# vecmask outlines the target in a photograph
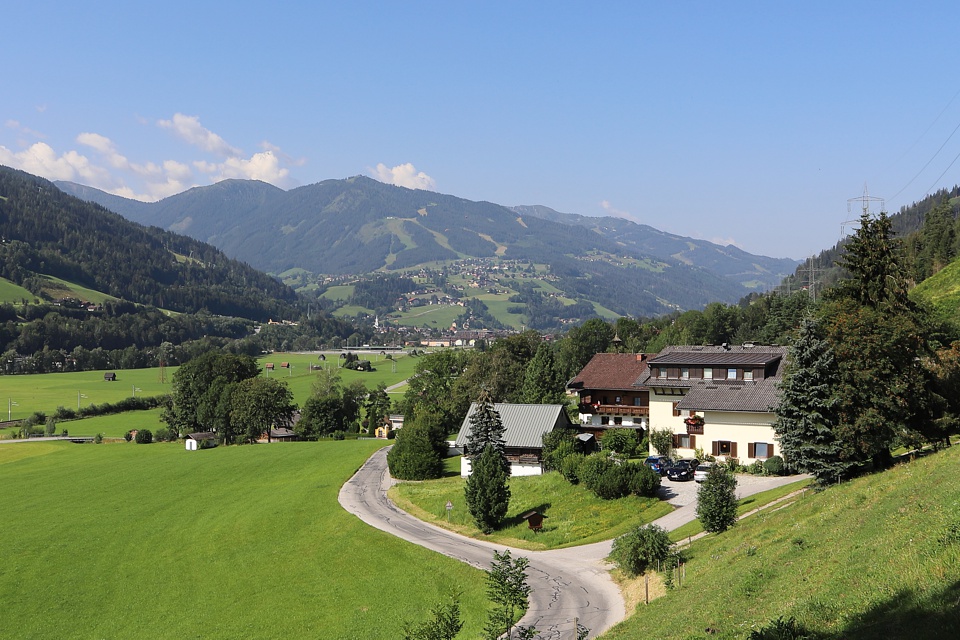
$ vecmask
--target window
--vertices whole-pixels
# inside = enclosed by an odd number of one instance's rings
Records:
[[[713,378],[713,369],[711,368],[704,368],[703,377],[704,379],[708,380],[712,380]]]
[[[689,375],[689,368],[685,367],[681,368],[681,379],[686,380],[688,380],[690,376]]]
[[[712,441],[712,455],[717,456],[722,456],[737,457],[737,443],[730,441]]]
[[[614,425],[622,425],[622,418],[623,417],[618,416],[614,417]]]
[[[636,406],[643,406],[641,397],[634,397],[633,401],[633,405]]]
[[[737,369],[735,368],[731,368],[727,369],[727,379],[730,380],[736,380],[737,378]]]
[[[615,399],[615,404],[620,405],[622,402],[622,397],[620,396],[616,396]]]
[[[769,443],[763,443],[759,442],[757,443],[750,443],[748,446],[748,457],[760,459],[761,458],[768,458],[774,456],[774,445]]]
[[[601,425],[609,425],[609,416],[602,416],[601,419]]]
[[[753,380],[753,374],[754,374],[753,370],[749,369],[745,370],[744,369],[743,378],[744,380],[751,381]]]
[[[675,448],[696,449],[696,438],[694,435],[684,434],[675,434],[673,445]]]

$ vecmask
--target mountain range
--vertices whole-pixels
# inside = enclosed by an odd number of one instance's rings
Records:
[[[735,302],[752,291],[770,289],[795,269],[798,261],[751,255],[738,249],[669,234],[619,218],[596,218],[560,213],[544,207],[509,207],[487,202],[477,202],[435,192],[402,188],[360,176],[326,181],[286,191],[260,181],[230,180],[189,190],[153,203],[126,199],[74,183],[56,182],[62,191],[99,204],[131,220],[181,233],[214,245],[228,255],[275,275],[297,267],[315,274],[359,274],[433,266],[450,261],[478,258],[516,260],[549,265],[567,296],[594,301],[620,314],[653,315],[677,309],[699,308],[712,301]]]

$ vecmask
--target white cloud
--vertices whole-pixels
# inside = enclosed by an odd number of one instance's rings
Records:
[[[203,150],[226,157],[242,156],[242,151],[228,144],[223,138],[202,126],[197,116],[187,116],[177,112],[171,120],[159,120],[156,124],[162,128],[171,129],[177,136],[190,144],[198,147]]]
[[[434,179],[422,171],[418,172],[414,166],[410,163],[401,164],[389,169],[384,163],[379,163],[373,171],[373,177],[385,183],[396,185],[413,189],[436,190],[436,184]]]
[[[232,178],[263,180],[281,187],[290,187],[289,165],[303,164],[306,160],[294,160],[277,146],[265,141],[260,145],[264,150],[247,157],[238,149],[228,144],[218,135],[202,127],[198,118],[177,113],[169,120],[155,121],[160,127],[170,129],[180,138],[201,150],[200,156],[183,161],[170,159],[160,161],[132,162],[109,137],[96,132],[83,132],[76,136],[75,143],[86,151],[70,150],[60,153],[44,141],[35,141],[43,136],[23,126],[18,120],[9,119],[3,123],[6,127],[33,138],[34,142],[18,141],[19,152],[0,145],[0,163],[52,180],[66,180],[78,182],[123,197],[152,201],[182,192],[197,185]],[[212,153],[219,157],[202,157]]]
[[[277,185],[284,184],[289,174],[289,170],[281,166],[279,156],[272,151],[266,151],[255,154],[249,158],[235,157],[227,158],[223,163],[213,163],[205,161],[194,161],[194,166],[201,172],[211,176],[214,182],[230,178],[259,180]]]

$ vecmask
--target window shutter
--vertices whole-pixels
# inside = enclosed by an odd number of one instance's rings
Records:
[[[748,443],[748,457],[751,458],[755,458],[755,443]]]
[[[696,446],[696,439],[695,441],[696,436],[695,435],[691,435],[689,436],[690,442],[690,448],[695,450]]]
[[[680,440],[679,435],[675,434],[672,437],[672,445],[675,449],[680,447]]]
[[[712,455],[716,456],[719,455],[719,442],[717,441],[713,441],[712,444]]]
[[[772,443],[768,444],[768,453],[769,457],[773,457],[775,455],[774,450],[774,445],[775,444]]]
[[[737,456],[737,442],[731,442],[730,446],[731,452],[731,457],[736,458]]]

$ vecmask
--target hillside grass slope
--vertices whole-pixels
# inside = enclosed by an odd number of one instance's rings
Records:
[[[6,489],[0,497],[0,532],[5,546],[0,568],[0,593],[4,594],[0,638],[265,638],[394,639],[402,637],[403,622],[427,620],[430,608],[456,591],[462,592],[463,637],[477,637],[487,608],[483,572],[371,528],[339,507],[336,496],[342,484],[382,442],[352,441],[223,447],[187,453],[181,443],[139,445],[130,443],[106,444],[37,443],[0,445],[0,482]]]
[[[613,640],[641,638],[744,638],[779,617],[791,618],[808,631],[808,638],[834,639],[913,638],[913,639],[960,638],[960,446],[818,493],[811,492],[786,507],[746,519],[727,532],[697,541],[685,552],[688,559],[683,585],[647,605],[639,604],[636,613],[602,637]]]

